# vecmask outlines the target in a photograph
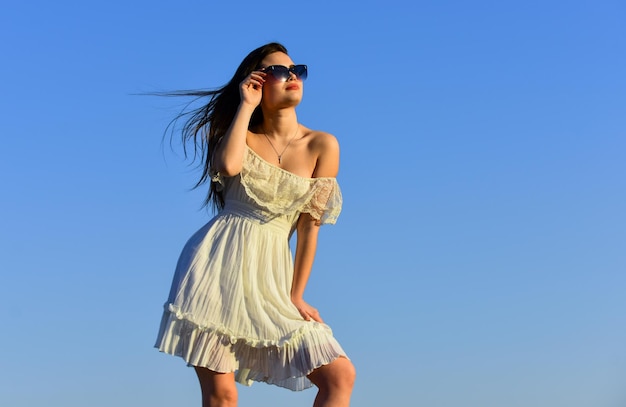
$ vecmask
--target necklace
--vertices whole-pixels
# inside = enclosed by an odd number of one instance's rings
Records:
[[[278,152],[269,138],[264,129],[263,128],[263,133],[265,137],[276,154],[278,159],[278,163],[281,164],[281,160],[284,153],[289,146],[290,144],[295,138],[298,133],[299,129],[299,124],[298,126],[295,133],[294,134],[290,139],[280,154]]]

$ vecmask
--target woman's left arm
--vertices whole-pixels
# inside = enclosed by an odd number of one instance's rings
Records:
[[[318,322],[323,322],[317,310],[303,300],[304,293],[312,268],[316,251],[319,228],[318,221],[307,213],[301,213],[296,226],[297,234],[297,240],[294,267],[294,273],[291,291],[291,299],[303,318],[308,321],[312,319]],[[313,177],[336,177],[339,167],[339,146],[335,137],[326,133],[318,135],[316,142],[317,146],[312,146],[319,152]]]
[[[297,241],[294,268],[294,273],[291,291],[291,300],[296,307],[303,318],[308,321],[312,319],[319,322],[323,322],[319,314],[318,310],[306,303],[303,298],[305,289],[311,272],[316,250],[319,227],[316,223],[316,220],[307,213],[302,213],[299,218],[297,225]]]

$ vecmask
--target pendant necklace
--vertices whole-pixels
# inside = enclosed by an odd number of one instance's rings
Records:
[[[272,148],[276,154],[278,159],[278,163],[281,164],[282,157],[284,153],[290,144],[295,138],[298,133],[299,128],[299,124],[298,126],[295,133],[294,134],[290,139],[280,154],[278,152],[269,138],[264,129],[263,128],[263,133]]]

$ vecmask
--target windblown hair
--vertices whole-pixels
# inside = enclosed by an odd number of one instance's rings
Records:
[[[223,193],[214,182],[210,182],[213,171],[214,154],[220,141],[230,126],[241,100],[239,87],[244,78],[260,66],[261,62],[267,55],[277,52],[287,53],[286,47],[278,43],[269,43],[258,48],[249,53],[240,64],[230,81],[222,87],[212,90],[191,90],[162,93],[163,96],[178,96],[195,97],[193,101],[208,98],[208,103],[198,108],[189,110],[185,109],[169,123],[168,127],[174,136],[176,125],[179,120],[184,120],[180,130],[185,158],[191,157],[192,163],[198,161],[202,169],[202,173],[194,188],[200,187],[209,181],[210,186],[206,197],[203,206],[211,205],[214,209],[218,210],[224,207],[224,200]],[[252,128],[264,122],[261,108],[257,107],[252,116],[248,128]],[[193,155],[188,152],[190,143],[192,145]]]

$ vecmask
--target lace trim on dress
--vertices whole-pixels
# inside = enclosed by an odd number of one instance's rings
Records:
[[[244,159],[244,164],[240,174],[241,182],[247,193],[257,204],[276,214],[287,214],[295,212],[308,213],[321,224],[335,224],[340,213],[342,205],[342,195],[336,179],[331,177],[307,178],[291,173],[264,160],[248,147]]]

